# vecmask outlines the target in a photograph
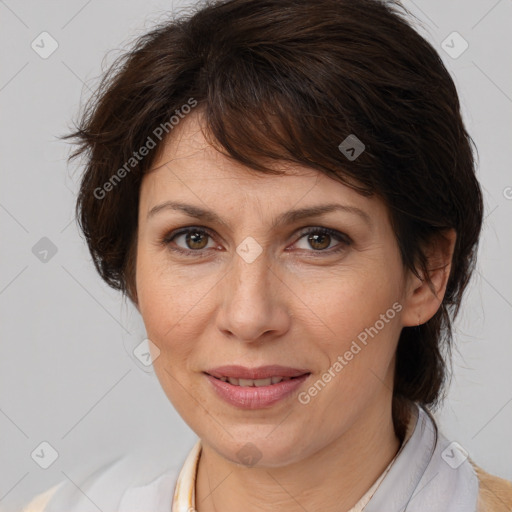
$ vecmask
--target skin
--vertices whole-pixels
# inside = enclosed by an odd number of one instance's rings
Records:
[[[196,505],[198,512],[330,510],[348,511],[377,479],[401,446],[392,426],[391,405],[396,346],[402,327],[424,323],[435,314],[445,291],[455,236],[452,232],[431,250],[432,276],[437,298],[423,281],[404,269],[385,205],[378,197],[363,197],[350,188],[310,168],[288,164],[275,167],[287,171],[285,176],[267,175],[251,171],[216,151],[202,136],[200,113],[195,112],[175,127],[166,146],[141,184],[136,265],[136,304],[145,322],[148,338],[161,350],[153,365],[165,393],[184,420],[203,441],[196,484]],[[353,340],[398,302],[402,308],[307,405],[299,402],[295,394],[266,409],[241,410],[219,399],[203,372],[219,365],[238,364],[250,367],[273,364],[309,369],[312,374],[298,391],[305,391],[348,350]],[[370,218],[371,226],[355,213],[337,211],[274,228],[271,223],[284,211],[335,202],[361,209]],[[215,211],[228,225],[193,218],[182,212],[164,208],[150,216],[149,211],[167,201],[179,201]],[[349,235],[351,244],[329,237],[312,246],[303,228],[327,228]],[[262,247],[262,253],[250,264],[237,254],[236,247],[249,235]],[[256,446],[262,458],[251,467],[242,464],[236,453],[249,442]],[[194,225],[211,233],[188,243],[184,234],[169,242],[171,232]],[[171,247],[197,252],[192,255],[178,254]]]

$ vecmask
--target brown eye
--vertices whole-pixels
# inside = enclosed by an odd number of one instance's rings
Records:
[[[328,248],[330,244],[331,238],[330,234],[321,233],[319,234],[310,234],[308,237],[308,242],[314,250],[322,250]]]
[[[161,243],[173,251],[191,254],[196,253],[199,255],[207,252],[202,250],[208,248],[208,243],[213,237],[206,231],[202,229],[193,227],[191,228],[181,229],[180,231],[171,233],[162,239]]]
[[[316,256],[320,256],[344,251],[352,242],[351,238],[343,233],[329,228],[322,228],[318,227],[318,228],[304,230],[301,234],[302,235],[296,243],[299,249],[304,249]],[[300,243],[302,243],[303,247],[300,247]]]
[[[209,235],[203,232],[199,231],[191,231],[185,234],[185,242],[188,248],[195,250],[202,249],[206,247]]]
[[[204,249],[215,248],[215,244],[212,235],[203,228],[189,227],[173,232],[161,239],[161,243],[172,251],[186,255],[195,256],[207,256],[211,252]],[[329,228],[318,228],[303,230],[302,235],[294,245],[298,245],[304,238],[304,247],[297,247],[303,249],[315,256],[321,256],[345,251],[352,242],[351,238],[343,233]],[[213,245],[207,246],[210,240]],[[335,241],[339,242],[331,246]]]

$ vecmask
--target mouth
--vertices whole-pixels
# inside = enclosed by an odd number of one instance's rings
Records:
[[[300,368],[296,368],[279,365],[269,365],[250,368],[239,365],[225,365],[210,369],[204,372],[209,375],[224,382],[228,382],[233,385],[241,386],[256,387],[276,384],[282,381],[304,376],[311,373],[308,369]]]
[[[266,367],[250,368],[239,366],[229,366],[219,367],[203,372],[209,381],[216,394],[226,402],[236,407],[244,409],[258,409],[267,408],[295,394],[312,373],[308,370],[293,368],[276,365],[264,366]]]
[[[261,379],[248,379],[232,377],[223,376],[221,377],[217,377],[206,372],[204,372],[214,378],[223,382],[227,382],[232,385],[236,386],[249,387],[261,387],[273,385],[278,384],[281,382],[296,379],[307,376],[311,373],[305,373],[301,375],[293,377],[275,376],[270,377]]]

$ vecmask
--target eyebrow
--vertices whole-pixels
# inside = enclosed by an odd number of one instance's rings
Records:
[[[336,211],[342,211],[358,215],[361,219],[362,218],[371,228],[373,224],[368,214],[364,211],[354,206],[334,203],[309,207],[292,210],[280,214],[272,223],[272,228],[276,228],[283,225],[291,224],[306,218],[319,216]],[[167,210],[180,211],[190,216],[201,220],[219,224],[227,228],[229,227],[227,222],[214,212],[197,206],[175,201],[167,201],[151,208],[146,218],[152,217],[158,213]]]

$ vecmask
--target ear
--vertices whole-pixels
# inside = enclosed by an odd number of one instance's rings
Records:
[[[421,280],[409,270],[407,281],[402,314],[402,326],[415,326],[426,322],[435,315],[443,300],[451,270],[451,266],[456,237],[455,229],[448,229],[436,234],[425,249],[425,254],[427,258],[427,267],[431,282],[427,281],[426,276],[420,272]]]

